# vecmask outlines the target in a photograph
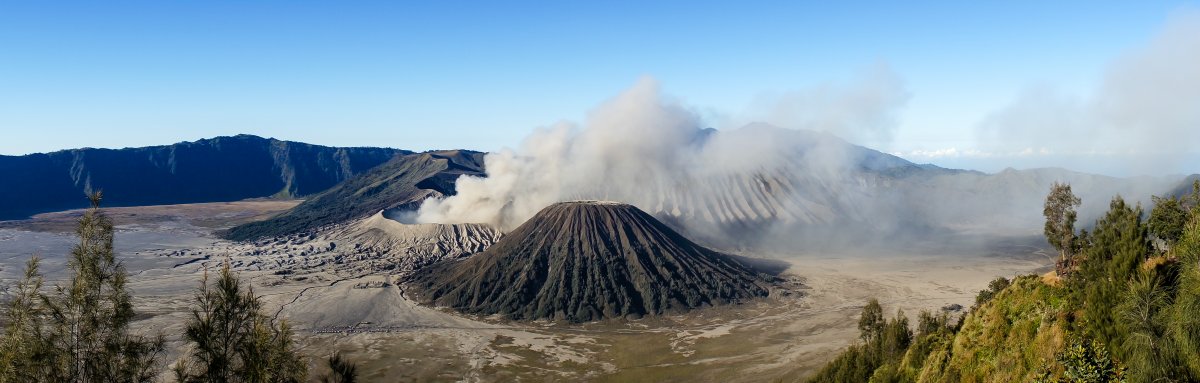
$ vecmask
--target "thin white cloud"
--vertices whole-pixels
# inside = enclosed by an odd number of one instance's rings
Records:
[[[984,151],[976,149],[961,149],[954,147],[928,150],[921,149],[895,152],[892,154],[902,157],[913,159],[932,160],[948,158],[1006,158],[1019,157],[1050,156],[1060,154],[1047,148],[1041,147],[1037,148],[1029,147],[1013,151]]]
[[[1076,156],[1128,156],[1132,162],[1142,157],[1145,169],[1174,166],[1172,162],[1183,161],[1198,150],[1197,144],[1200,140],[1200,9],[1185,9],[1173,14],[1158,34],[1144,45],[1128,52],[1111,63],[1095,92],[1081,96],[1062,94],[1046,86],[1029,88],[1009,105],[985,118],[977,128],[980,150],[991,153],[1018,153],[1025,156],[1067,155]]]
[[[763,122],[791,129],[803,129],[827,132],[852,142],[874,146],[885,145],[892,141],[899,126],[898,113],[908,102],[911,96],[901,77],[884,62],[879,62],[862,71],[853,81],[846,83],[823,83],[810,88],[794,90],[778,94],[761,94],[748,109],[726,123],[730,129],[756,122]]]

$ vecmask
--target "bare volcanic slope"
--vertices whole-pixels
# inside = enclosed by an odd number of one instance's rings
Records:
[[[428,197],[455,194],[455,180],[462,175],[483,175],[483,153],[463,150],[445,151],[435,151],[397,156],[389,161],[345,181],[308,199],[287,212],[266,220],[239,225],[224,232],[223,236],[228,239],[241,241],[309,232],[321,227],[338,224],[370,216],[381,211],[412,210]]]
[[[481,224],[405,224],[388,218],[382,212],[331,231],[329,237],[353,244],[358,252],[376,252],[387,255],[395,269],[406,273],[440,261],[459,258],[482,252],[501,238],[501,234],[497,229]]]
[[[482,253],[462,260],[439,263],[419,272],[410,279],[409,285],[416,298],[426,303],[451,307],[466,313],[487,315],[498,314],[517,320],[549,319],[576,322],[677,312],[704,306],[731,303],[768,295],[771,277],[757,273],[735,258],[708,249],[694,243],[634,206],[612,202],[579,201],[558,203],[544,209]]]

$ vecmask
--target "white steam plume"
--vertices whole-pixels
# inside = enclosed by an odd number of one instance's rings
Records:
[[[808,89],[787,92],[777,95],[762,97],[750,111],[749,116],[742,118],[743,122],[768,121],[773,124],[795,129],[804,129],[827,132],[855,143],[890,143],[898,125],[894,116],[895,107],[906,103],[909,95],[901,79],[885,63],[877,63],[862,74],[859,81],[843,86],[827,83]]]
[[[729,193],[761,194],[765,193],[786,194],[778,189],[788,185],[771,186],[770,170],[790,166],[789,171],[818,171],[825,174],[840,174],[846,158],[845,145],[820,145],[817,141],[835,138],[813,134],[796,136],[754,126],[716,131],[707,128],[697,113],[661,94],[657,83],[648,77],[591,112],[584,124],[561,123],[534,131],[518,149],[489,153],[485,159],[487,178],[463,176],[456,183],[457,195],[426,201],[418,210],[417,221],[439,223],[488,223],[509,231],[552,202],[581,199],[606,199],[631,203],[651,212],[711,221],[785,219],[820,221],[832,218],[802,206],[790,196],[768,196],[769,202],[727,198]],[[843,87],[824,85],[809,91],[793,93],[762,109],[765,120],[788,127],[822,130],[853,137],[889,135],[894,126],[894,111],[906,102],[908,96],[895,76],[882,65],[855,84]],[[749,174],[766,174],[752,182]]]

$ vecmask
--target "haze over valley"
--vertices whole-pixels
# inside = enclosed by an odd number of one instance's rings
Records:
[[[681,140],[619,157],[719,164],[699,167],[676,162],[595,168],[600,174],[533,163],[563,158],[451,151],[416,152],[363,148],[358,151],[394,151],[393,157],[321,191],[294,198],[269,188],[225,202],[179,201],[187,204],[106,208],[117,225],[115,240],[147,327],[180,334],[188,314],[188,297],[202,274],[227,264],[255,287],[269,313],[294,325],[301,351],[317,354],[338,350],[358,363],[365,379],[504,381],[511,379],[659,380],[653,376],[759,382],[759,377],[740,374],[748,368],[784,380],[809,376],[853,338],[853,320],[867,298],[878,298],[890,307],[960,315],[982,285],[995,276],[1048,272],[1056,259],[1037,231],[1044,192],[1055,182],[1070,182],[1088,202],[1080,208],[1081,222],[1101,216],[1103,196],[1186,194],[1184,177],[1119,178],[1046,168],[987,173],[922,165],[850,143],[830,134],[757,124],[728,132],[682,126]],[[18,281],[25,258],[39,253],[48,281],[62,281],[79,210],[46,213],[0,223],[3,278]],[[569,209],[529,215],[525,205],[595,199],[631,202],[636,214]],[[599,267],[618,254],[650,258],[614,268],[571,272],[576,267]],[[657,268],[651,275],[606,275],[648,261]],[[192,179],[205,170],[178,162],[173,178]],[[548,270],[569,273],[534,277],[520,270],[548,261]],[[109,180],[87,172],[108,164],[84,162],[79,167],[93,185]],[[288,158],[297,168],[324,161],[318,154]],[[572,145],[590,145],[584,137],[608,132],[585,130],[568,140]],[[728,142],[757,140],[770,148],[748,149]],[[463,198],[475,204],[510,201],[502,206],[459,207]],[[566,168],[603,159],[572,157]],[[568,202],[607,210],[609,202]],[[168,337],[169,348],[184,346],[180,337]],[[243,136],[215,140],[267,141]],[[719,153],[741,161],[704,158]],[[595,174],[573,183],[571,174]],[[508,188],[494,185],[509,173]],[[37,206],[14,196],[15,205]],[[703,261],[688,257],[734,257]],[[689,270],[677,276],[660,270]],[[646,108],[663,108],[654,100]],[[133,192],[128,199],[148,198]]]
[[[961,382],[1186,382],[1200,376],[1200,148],[1200,4],[904,5],[665,4],[459,6],[394,4],[157,4],[152,6],[0,5],[0,37],[0,50],[13,53],[0,67],[0,211],[0,383],[34,381],[241,382]]]

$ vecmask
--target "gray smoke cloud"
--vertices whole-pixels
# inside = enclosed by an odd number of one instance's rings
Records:
[[[1039,246],[1041,203],[1052,182],[1070,182],[1085,201],[1081,214],[1083,225],[1101,214],[1112,196],[1119,194],[1139,200],[1164,191],[1175,179],[1121,179],[1050,169],[989,174],[922,167],[894,157],[848,143],[832,133],[868,140],[887,140],[896,127],[898,111],[909,99],[901,81],[884,68],[869,71],[851,84],[827,84],[762,101],[738,118],[760,122],[713,130],[697,111],[661,92],[658,82],[647,78],[593,110],[583,123],[564,122],[534,130],[518,148],[489,153],[485,158],[487,177],[464,176],[457,180],[455,196],[427,199],[416,212],[415,221],[425,223],[486,223],[509,232],[553,202],[587,199],[627,202],[661,218],[704,244],[725,249],[788,253],[796,251],[867,251],[887,253],[899,247],[954,253],[992,248],[1000,237],[1020,236],[1022,246]]]
[[[663,94],[657,81],[645,77],[629,89],[593,110],[582,124],[564,122],[535,130],[518,148],[489,153],[485,158],[487,177],[464,176],[456,182],[457,195],[424,201],[417,214],[417,221],[431,223],[489,223],[506,231],[513,229],[547,205],[563,200],[602,199],[631,203],[647,211],[716,222],[735,221],[789,220],[830,221],[834,212],[800,205],[797,196],[771,188],[774,172],[800,172],[835,176],[846,173],[848,145],[823,145],[822,140],[839,140],[831,136],[814,134],[794,135],[760,124],[716,131],[696,111]],[[778,126],[830,132],[841,136],[886,139],[896,127],[896,111],[909,99],[901,81],[885,66],[879,65],[851,84],[826,84],[764,100],[739,118]],[[729,196],[739,191],[749,195],[773,193],[770,200]],[[789,208],[802,213],[779,214]],[[748,177],[757,173],[757,182]],[[723,204],[740,206],[712,207]]]
[[[1193,9],[1176,12],[1150,41],[1116,59],[1108,68],[1099,86],[1091,95],[1075,96],[1060,93],[1049,87],[1029,88],[1008,106],[987,117],[978,127],[981,149],[994,152],[1018,152],[1024,150],[1035,150],[1049,156],[1115,156],[1130,162],[1140,171],[1169,168],[1179,162],[1195,157],[1196,143],[1200,141],[1200,11]]]
[[[850,83],[830,84],[760,98],[749,110],[715,122],[676,99],[664,95],[656,81],[648,77],[591,111],[583,123],[563,122],[534,130],[518,148],[489,153],[485,158],[487,177],[462,176],[456,183],[457,195],[426,200],[415,213],[416,221],[426,223],[487,223],[508,232],[553,202],[586,199],[614,200],[629,203],[656,215],[708,245],[733,249],[769,249],[787,251],[826,247],[894,249],[899,245],[926,249],[949,246],[972,251],[992,247],[1001,236],[1023,237],[1019,246],[1040,246],[1041,204],[1052,182],[1070,182],[1084,201],[1080,219],[1085,226],[1102,213],[1115,194],[1140,202],[1163,192],[1179,180],[1171,177],[1122,179],[1054,169],[1008,170],[994,174],[923,167],[843,141],[841,137],[876,147],[888,145],[898,125],[898,112],[910,97],[901,79],[884,65],[875,66]],[[1118,59],[1109,69],[1096,93],[1082,98],[1059,94],[1050,89],[1031,89],[1006,108],[988,117],[979,127],[982,148],[998,152],[1065,153],[1131,153],[1158,167],[1163,164],[1153,153],[1172,155],[1190,150],[1200,136],[1200,63],[1200,13],[1178,14],[1151,43]]]

